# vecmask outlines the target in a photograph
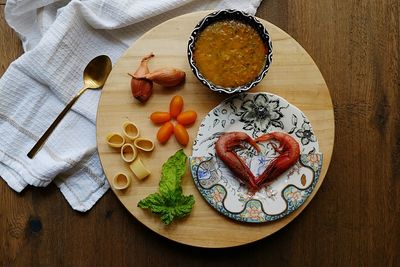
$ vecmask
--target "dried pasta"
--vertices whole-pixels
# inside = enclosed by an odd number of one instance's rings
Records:
[[[134,146],[138,149],[148,152],[153,150],[154,148],[154,142],[151,140],[147,138],[136,138],[134,142]]]
[[[124,135],[130,140],[134,140],[139,137],[140,132],[138,127],[132,122],[128,121],[127,121],[123,123],[122,127]]]
[[[151,173],[146,167],[138,156],[138,150],[149,152],[153,150],[155,145],[153,141],[147,138],[139,138],[140,132],[138,127],[134,123],[129,121],[125,121],[122,126],[123,135],[113,132],[107,135],[107,142],[109,146],[116,148],[120,148],[120,155],[123,161],[130,164],[129,167],[130,169],[137,178],[141,180],[145,178],[151,174]],[[115,189],[123,189],[127,188],[131,184],[131,180],[130,176],[122,172],[118,172],[112,179],[112,184]]]
[[[113,177],[112,182],[114,188],[118,190],[122,190],[128,188],[131,182],[131,180],[130,176],[122,172],[119,172]]]
[[[125,142],[125,139],[121,134],[117,133],[109,133],[106,138],[107,140],[108,145],[115,148],[119,148],[123,146]]]
[[[130,143],[126,143],[121,147],[121,151],[120,151],[122,159],[126,162],[129,163],[133,161],[136,157],[137,155],[137,151],[135,147],[131,144]]]
[[[151,174],[151,173],[145,166],[141,160],[140,157],[137,157],[129,166],[132,172],[134,173],[137,178],[141,180],[145,178]]]

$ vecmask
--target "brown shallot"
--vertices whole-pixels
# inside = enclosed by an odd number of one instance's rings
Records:
[[[147,101],[152,94],[153,88],[153,83],[151,80],[147,79],[138,78],[146,75],[149,73],[148,64],[149,59],[150,59],[155,56],[152,52],[148,55],[144,56],[141,60],[141,62],[137,70],[132,74],[133,73],[128,73],[131,77],[132,75],[131,84],[131,90],[134,98],[143,103]]]
[[[185,80],[185,76],[186,76],[185,72],[176,68],[170,67],[166,67],[148,73],[143,75],[134,74],[136,75],[132,76],[139,79],[146,79],[154,82],[162,86],[167,87],[171,87],[176,86],[183,82]]]

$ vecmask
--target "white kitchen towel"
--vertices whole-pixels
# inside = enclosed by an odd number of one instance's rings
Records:
[[[109,185],[101,167],[96,147],[95,120],[100,91],[88,91],[83,94],[52,134],[42,148],[33,159],[29,159],[26,155],[64,107],[83,85],[82,74],[85,66],[93,58],[101,54],[109,55],[114,64],[129,46],[135,40],[152,27],[166,20],[182,14],[202,10],[234,8],[255,14],[261,0],[244,1],[240,0],[219,0],[205,1],[183,0],[83,0],[79,1],[51,0],[10,0],[6,2],[5,15],[7,22],[19,35],[22,41],[25,53],[11,64],[0,80],[0,175],[13,190],[21,192],[27,185],[45,186],[54,181],[73,209],[83,212],[89,210],[108,189]]]

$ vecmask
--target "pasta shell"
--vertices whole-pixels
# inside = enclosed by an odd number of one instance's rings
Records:
[[[133,122],[127,121],[125,122],[124,122],[122,126],[123,132],[126,137],[131,140],[134,140],[139,137],[140,131],[139,133],[139,129]]]
[[[121,134],[117,133],[109,133],[106,138],[108,145],[115,148],[119,148],[122,147],[125,142],[125,139]]]
[[[136,138],[134,142],[134,146],[138,149],[148,152],[153,150],[154,148],[154,142],[151,140],[147,138]]]
[[[124,161],[128,163],[133,162],[137,155],[137,151],[136,149],[133,145],[129,143],[125,143],[121,148],[121,156]]]
[[[131,171],[134,173],[137,178],[141,180],[145,178],[151,174],[151,173],[145,166],[139,157],[137,157],[136,160],[131,163],[129,167],[130,167]]]
[[[112,183],[114,188],[118,190],[122,190],[128,188],[131,182],[131,180],[130,176],[124,173],[120,172],[121,173],[117,173],[113,178]]]

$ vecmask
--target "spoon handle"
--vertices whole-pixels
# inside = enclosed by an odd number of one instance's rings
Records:
[[[83,92],[88,88],[84,87],[86,88],[81,89],[70,101],[49,127],[36,143],[32,149],[28,152],[27,156],[31,159],[33,158],[43,145],[47,139],[59,123],[64,117]]]

